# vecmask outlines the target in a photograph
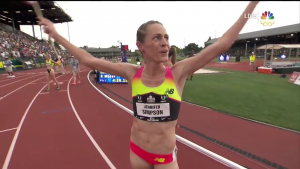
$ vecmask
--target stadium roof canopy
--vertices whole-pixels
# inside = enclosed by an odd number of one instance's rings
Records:
[[[258,31],[248,33],[240,34],[239,35],[237,41],[239,40],[243,40],[255,38],[265,37],[279,35],[285,34],[294,33],[300,32],[300,24],[294,24],[292,25],[291,25],[275,28]],[[207,43],[209,44],[214,43],[219,39],[217,38],[213,39],[212,39],[208,42]]]
[[[266,49],[267,46],[267,49],[275,49],[290,48],[300,48],[300,44],[270,44],[261,46],[260,47],[256,49]]]
[[[103,48],[97,49],[85,48],[87,49],[83,49],[87,51],[87,52],[94,53],[109,52],[119,52],[122,50],[119,48]]]
[[[14,20],[16,24],[21,25],[36,25],[38,24],[35,13],[32,6],[25,4],[24,1],[0,1],[0,22],[10,25],[11,25],[13,20]],[[53,2],[55,1],[39,1],[40,6],[44,17],[49,19],[50,20],[54,23],[60,23],[69,22],[73,21],[69,15],[65,13],[63,9],[59,7],[60,6]]]

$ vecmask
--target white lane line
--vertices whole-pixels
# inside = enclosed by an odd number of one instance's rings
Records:
[[[7,169],[12,156],[13,151],[19,134],[22,126],[27,115],[29,111],[29,110],[36,99],[41,91],[48,85],[44,85],[41,89],[35,96],[30,103],[25,112],[17,128],[17,131],[16,131],[12,141],[4,163],[2,169]],[[60,77],[59,75],[57,78]]]
[[[66,92],[68,90],[61,90],[58,92]]]
[[[16,81],[15,81],[11,83],[10,83],[0,86],[0,88],[14,83],[25,80],[31,78],[39,76],[42,76],[40,75],[35,75],[37,76],[33,76],[26,78]]]
[[[39,93],[40,95],[43,94],[49,94],[49,92],[43,92]]]
[[[13,80],[17,78],[26,77],[30,75],[17,76],[17,74],[15,78],[10,78],[5,80],[1,80],[0,78],[1,81],[0,82],[4,82],[9,80]]]
[[[238,164],[223,157],[202,147],[182,137],[178,135],[176,135],[176,140],[197,151],[198,152],[203,154],[226,166],[236,169],[246,169],[246,168]],[[87,76],[87,78],[90,83],[94,89],[95,89],[102,95],[117,106],[122,109],[126,112],[132,115],[133,115],[133,112],[129,109],[122,105],[116,101],[109,97],[101,91],[96,87],[93,84],[90,80],[89,77],[90,71]]]
[[[40,77],[42,78],[39,78],[24,85],[18,88],[11,92],[0,98],[0,100],[1,100],[13,93],[26,86],[30,84],[43,78],[45,77]]]
[[[68,83],[67,88],[67,92],[70,104],[72,108],[74,113],[78,120],[81,126],[93,144],[98,151],[109,166],[112,169],[116,169],[116,168],[105,154],[103,151],[94,139],[88,130],[85,126],[78,114],[73,104],[71,99],[70,94],[69,88],[71,80],[74,78],[72,77],[71,77]]]
[[[4,130],[1,130],[0,133],[1,133],[13,130],[17,129],[17,126],[16,128],[12,128]]]
[[[13,80],[20,77],[25,77],[29,75],[20,75],[14,74],[16,77],[15,78],[3,77],[0,78],[0,82],[8,81],[9,80]],[[8,76],[8,75],[7,74],[7,76]],[[4,79],[5,79],[5,80],[4,81]]]

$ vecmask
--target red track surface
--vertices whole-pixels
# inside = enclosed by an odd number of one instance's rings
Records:
[[[23,124],[19,127],[20,131],[16,138],[16,142],[10,160],[8,169],[30,169],[34,168],[47,169],[54,169],[110,168],[94,145],[99,146],[115,167],[125,169],[130,168],[129,159],[129,139],[132,117],[99,94],[89,83],[86,78],[87,71],[81,73],[82,83],[75,86],[70,86],[69,92],[71,100],[69,102],[67,87],[71,75],[59,76],[58,81],[63,82],[60,91],[51,90],[49,94],[38,94],[45,84],[44,74],[39,74],[35,77],[27,78],[36,75],[23,75],[30,73],[45,72],[44,69],[33,70],[15,73],[17,77],[13,79],[7,80],[6,75],[0,75],[0,164],[3,165],[15,135],[18,130],[14,129],[18,127],[22,118],[26,113],[26,109],[29,108]],[[286,131],[246,121],[188,104],[183,103],[178,123],[182,125],[239,148],[260,156],[289,168],[299,168],[299,135]],[[199,137],[182,129],[177,129],[177,134],[203,147],[239,164],[253,168],[270,168],[246,158]],[[214,160],[178,142],[178,160],[181,168],[228,168]],[[109,89],[130,100],[131,99],[130,86],[126,85],[104,85]],[[131,104],[122,100],[105,90],[100,89],[110,97],[125,106],[131,109]],[[83,123],[90,134],[89,138],[79,120]],[[34,80],[38,80],[31,84],[27,84]],[[71,102],[76,111],[72,109]],[[2,87],[8,83],[12,84]]]

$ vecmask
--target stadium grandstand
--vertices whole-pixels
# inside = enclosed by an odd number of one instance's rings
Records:
[[[43,66],[44,60],[44,56],[47,52],[52,58],[56,58],[54,51],[51,50],[50,44],[42,39],[42,30],[41,33],[41,40],[35,37],[34,25],[38,25],[38,21],[33,10],[32,6],[27,5],[20,1],[1,1],[0,4],[0,67],[0,71],[4,70],[1,60],[8,56],[10,60],[12,60],[14,67],[24,69],[36,67]],[[39,3],[42,10],[43,16],[51,20],[52,22],[57,23],[71,22],[72,20],[70,16],[63,11],[57,4],[52,1],[40,1]],[[20,28],[21,25],[32,25],[33,36],[27,34],[21,31]],[[60,50],[56,47],[57,53],[63,57],[63,58],[67,58],[68,54],[67,51]]]
[[[32,7],[29,5],[25,4],[21,1],[1,1],[0,4],[0,23],[3,23],[10,26],[15,29],[20,30],[20,25],[37,25],[38,21]],[[39,3],[44,17],[48,18],[50,20],[54,23],[60,23],[71,22],[72,20],[70,16],[64,12],[64,10],[57,4],[53,1],[40,1]]]
[[[251,52],[255,52],[257,57],[264,57],[264,50],[258,50],[257,48],[263,45],[270,44],[299,44],[300,42],[300,24],[295,24],[291,25],[275,28],[264,30],[247,33],[241,34],[238,37],[238,41],[237,39],[231,48],[231,49],[225,52],[231,56],[233,56],[248,57],[249,56]],[[274,57],[278,57],[281,54],[287,54],[289,53],[289,49],[283,49],[285,48],[278,50],[274,50]],[[296,55],[296,49],[294,48],[295,49],[291,49],[291,57],[295,57]],[[218,40],[218,37],[207,42],[208,44],[212,44]],[[272,51],[268,51],[267,53],[268,59],[270,56]]]
[[[109,58],[111,59],[116,58],[121,56],[121,49],[119,48],[82,48],[85,50],[95,57],[100,58]],[[132,57],[132,53],[131,52],[127,52],[129,53],[126,53],[127,58],[128,57]]]

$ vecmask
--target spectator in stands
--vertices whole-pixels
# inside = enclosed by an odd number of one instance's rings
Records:
[[[13,71],[12,67],[13,67],[11,59],[10,61],[7,55],[5,58],[5,61],[3,63],[6,69],[7,74],[8,72],[8,77],[11,78],[12,76],[12,78],[16,76],[13,75]]]
[[[52,48],[50,48],[50,44],[45,40],[38,40],[38,39],[26,34],[26,33],[16,30],[14,31],[16,32],[7,32],[5,28],[1,27],[3,28],[0,28],[0,59],[4,59],[5,56],[8,56],[10,58],[18,58],[25,59],[24,61],[33,59],[33,61],[35,57],[41,57],[44,59],[43,53],[45,55],[46,51],[50,53],[50,55],[53,55],[54,53]],[[67,55],[67,52],[59,51],[61,50],[56,49],[59,54],[63,57]],[[3,25],[0,22],[0,26]]]
[[[255,70],[255,65],[256,57],[254,53],[255,52],[250,53],[253,55],[250,55],[249,69],[250,71],[251,69],[251,67],[254,72]]]
[[[0,52],[1,53],[1,57],[4,58],[5,58],[5,52],[3,51]]]

